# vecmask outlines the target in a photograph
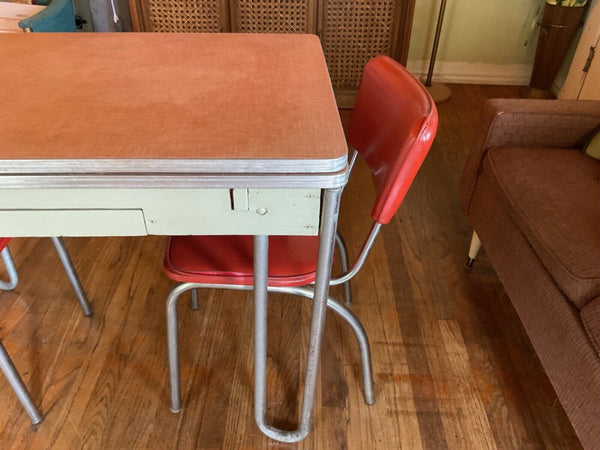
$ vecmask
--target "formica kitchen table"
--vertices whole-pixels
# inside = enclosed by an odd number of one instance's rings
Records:
[[[255,343],[255,418],[261,431],[281,441],[297,441],[309,434],[340,196],[347,179],[347,148],[321,46],[316,36],[302,35],[105,33],[39,34],[3,34],[0,44],[0,236],[103,236],[243,234],[255,236],[255,310],[257,338]],[[264,406],[264,369],[256,360],[266,355],[267,235],[321,235],[303,399],[299,430],[284,432],[266,424]]]

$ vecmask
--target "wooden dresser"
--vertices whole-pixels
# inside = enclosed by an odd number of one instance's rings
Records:
[[[380,54],[390,55],[402,63],[406,64],[415,0],[129,0],[134,31],[177,32],[230,32],[253,33],[305,33],[316,34],[320,37],[339,107],[352,107],[364,65],[369,59]]]

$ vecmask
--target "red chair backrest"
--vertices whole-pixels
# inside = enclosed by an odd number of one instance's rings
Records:
[[[0,238],[0,251],[2,251],[8,244],[11,239],[12,238]]]
[[[351,146],[358,151],[369,167],[373,176],[376,193],[376,202],[371,214],[375,221],[382,224],[389,222],[404,198],[433,141],[437,129],[438,117],[435,104],[424,86],[399,63],[387,56],[378,56],[368,62],[364,69],[349,129],[348,137]]]

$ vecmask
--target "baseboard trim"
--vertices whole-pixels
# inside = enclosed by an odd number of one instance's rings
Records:
[[[552,85],[551,88],[551,92],[556,96],[554,97],[559,98],[559,95],[564,85],[564,81],[561,83],[556,80],[555,80]]]
[[[469,84],[483,84],[512,85],[525,86],[529,84],[532,69],[532,65],[526,64],[509,64],[503,65],[476,63],[450,62],[440,61],[435,63],[433,81],[438,82]],[[406,63],[409,71],[418,77],[426,76],[430,61],[410,60]]]

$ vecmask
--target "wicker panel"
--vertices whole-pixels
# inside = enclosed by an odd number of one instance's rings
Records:
[[[313,31],[310,27],[309,21],[310,14],[309,9],[312,4],[311,0],[239,0],[235,2],[237,8],[233,9],[234,19],[232,23],[234,26],[232,31],[237,32],[260,33],[305,33]]]
[[[159,32],[221,32],[221,4],[220,0],[145,0],[149,21],[152,27],[152,31]]]
[[[334,88],[340,90],[353,90],[358,88],[363,68],[367,61],[374,56],[391,53],[396,0],[326,0],[324,5],[323,30],[321,38],[332,82]]]

